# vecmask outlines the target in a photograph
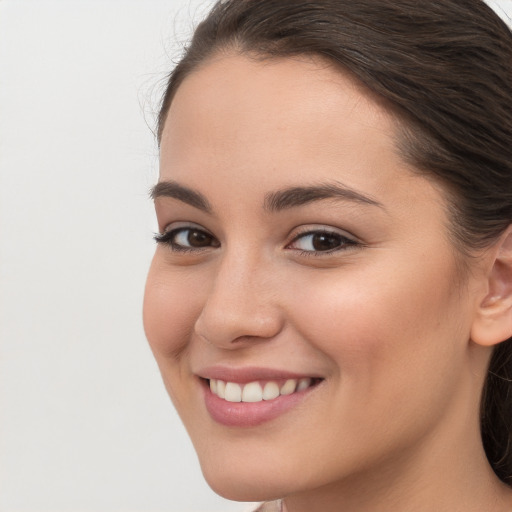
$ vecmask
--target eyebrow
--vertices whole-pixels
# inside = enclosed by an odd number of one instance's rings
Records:
[[[152,188],[150,192],[150,196],[154,200],[160,197],[168,197],[176,199],[205,212],[210,213],[212,212],[212,208],[205,196],[198,192],[172,181],[161,181]]]
[[[339,199],[374,206],[385,209],[381,203],[370,197],[338,183],[328,183],[319,185],[291,187],[267,194],[264,201],[264,208],[272,213],[301,206],[316,201],[327,199]],[[210,214],[213,210],[209,202],[203,194],[173,181],[161,181],[151,189],[150,196],[154,200],[160,197],[168,197],[176,199]]]
[[[343,185],[336,183],[328,183],[315,186],[304,186],[288,188],[271,193],[266,196],[264,204],[266,209],[272,212],[276,212],[304,205],[316,201],[326,199],[339,199],[374,206],[385,209],[383,205],[371,197],[363,194]]]

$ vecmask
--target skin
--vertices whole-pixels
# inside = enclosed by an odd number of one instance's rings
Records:
[[[195,445],[205,477],[215,491],[233,500],[256,501],[284,497],[288,512],[328,511],[510,511],[511,491],[498,481],[488,464],[481,445],[478,418],[479,400],[492,343],[475,343],[471,334],[480,316],[497,250],[488,250],[470,262],[470,272],[461,275],[460,257],[449,235],[446,201],[441,188],[407,167],[395,148],[395,121],[378,101],[349,77],[318,59],[300,58],[263,61],[225,53],[211,60],[186,78],[173,100],[161,141],[161,183],[172,181],[202,194],[212,208],[209,213],[176,197],[157,196],[155,203],[160,232],[191,226],[209,234],[212,242],[192,251],[173,251],[168,244],[158,244],[148,278],[144,306],[145,331],[169,393]],[[198,371],[210,365],[283,369],[324,378],[300,405],[271,421],[249,428],[226,427],[214,421],[206,411]],[[274,211],[264,207],[268,195],[286,188],[336,184],[357,192],[377,204],[337,197]],[[299,234],[327,229],[356,243],[339,243],[334,251],[314,251],[310,238]],[[187,241],[187,231],[177,241]]]

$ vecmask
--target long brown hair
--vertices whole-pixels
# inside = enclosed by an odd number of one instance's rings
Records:
[[[481,0],[308,0],[228,0],[216,4],[207,17],[197,28],[190,44],[176,68],[170,74],[158,120],[158,136],[160,140],[168,111],[176,90],[185,78],[218,51],[231,50],[262,59],[307,54],[317,55],[328,59],[348,72],[388,103],[400,120],[401,136],[397,143],[404,157],[415,169],[440,181],[450,197],[453,239],[460,251],[466,254],[492,243],[512,223],[512,34],[506,24]],[[497,345],[491,361],[481,401],[481,433],[487,456],[498,478],[512,485],[512,339]]]

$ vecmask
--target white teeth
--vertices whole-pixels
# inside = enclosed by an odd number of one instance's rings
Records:
[[[302,378],[304,379],[300,379],[300,380],[297,387],[297,391],[301,391],[308,388],[311,384],[311,379],[309,378]]]
[[[218,380],[217,383],[217,396],[218,396],[223,399],[225,398],[225,390],[226,384],[224,381]]]
[[[253,382],[245,385],[243,390],[242,397],[242,402],[258,402],[262,401],[263,397],[263,392],[261,386],[258,382]]]
[[[280,394],[283,395],[289,395],[295,392],[297,384],[297,380],[293,379],[289,379],[283,385],[280,390]]]
[[[274,382],[267,382],[265,385],[263,392],[263,400],[271,400],[278,397],[280,395],[279,386]]]
[[[300,380],[294,379],[288,379],[280,387],[276,382],[272,381],[266,382],[262,389],[260,382],[256,381],[242,385],[237,383],[224,381],[215,379],[210,379],[209,384],[211,392],[217,396],[230,402],[242,402],[255,403],[264,400],[273,400],[281,395],[286,396],[298,391],[302,391],[312,386],[314,380],[310,378],[301,378]]]
[[[225,388],[225,400],[231,402],[242,402],[242,389],[240,385],[236,383],[231,382],[227,382]]]

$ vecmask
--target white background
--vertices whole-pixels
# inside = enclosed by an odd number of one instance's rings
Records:
[[[187,40],[192,25],[212,2],[208,0],[59,0],[0,0],[0,508],[0,512],[223,512],[248,510],[251,506],[224,501],[213,494],[203,482],[193,449],[168,399],[142,332],[141,305],[145,275],[153,251],[152,232],[155,227],[147,191],[157,178],[157,149],[150,128],[165,73],[172,67],[172,57],[179,54],[179,43]],[[512,15],[511,0],[492,2]]]

